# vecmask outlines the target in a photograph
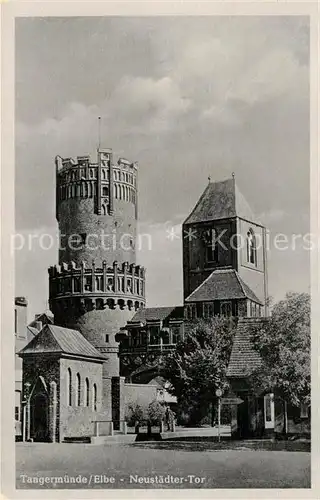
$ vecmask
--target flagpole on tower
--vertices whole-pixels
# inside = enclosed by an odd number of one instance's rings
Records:
[[[98,150],[100,150],[101,144],[101,116],[99,116],[98,119]]]

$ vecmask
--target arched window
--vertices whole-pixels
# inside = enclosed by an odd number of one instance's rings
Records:
[[[85,380],[85,406],[89,407],[89,381],[87,377]]]
[[[213,228],[204,232],[204,239],[206,247],[206,262],[209,263],[214,262],[218,262],[218,251],[217,238],[217,234],[216,230]]]
[[[72,373],[70,368],[68,368],[67,379],[67,387],[68,401],[68,405],[71,406],[72,406]]]
[[[76,380],[77,384],[76,399],[76,405],[79,406],[81,405],[81,377],[79,373],[77,373]]]
[[[125,188],[123,184],[122,187],[122,199],[125,200]]]
[[[257,264],[256,245],[256,239],[254,233],[252,229],[250,229],[247,234],[247,261],[252,264],[256,265]]]
[[[126,201],[129,201],[129,189],[130,188],[126,187]]]
[[[92,408],[95,412],[97,409],[97,388],[95,383],[94,382],[93,387]]]

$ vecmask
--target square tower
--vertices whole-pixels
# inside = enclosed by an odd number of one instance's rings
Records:
[[[209,182],[195,207],[183,224],[183,273],[185,310],[187,318],[200,317],[205,317],[217,314],[239,316],[266,316],[268,291],[267,284],[266,228],[255,217],[243,195],[239,191],[234,176],[230,179],[217,182]]]

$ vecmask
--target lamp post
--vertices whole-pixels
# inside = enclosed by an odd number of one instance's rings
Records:
[[[27,431],[29,424],[30,415],[28,415],[28,423],[27,420],[27,406],[29,402],[29,393],[31,384],[28,382],[24,384],[24,398],[22,402],[23,406],[23,418],[22,437],[22,441],[24,442],[28,440],[30,436],[29,436]]]
[[[221,402],[222,390],[219,388],[218,388],[215,393],[218,399],[218,441],[219,443],[221,438],[220,434],[220,430],[221,414]]]

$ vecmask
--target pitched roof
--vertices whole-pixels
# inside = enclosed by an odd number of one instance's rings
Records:
[[[133,323],[137,322],[146,323],[146,321],[159,321],[167,319],[183,319],[183,306],[174,306],[172,307],[163,307],[143,308],[139,309],[128,323]]]
[[[53,324],[54,321],[53,316],[52,314],[43,313],[39,314],[36,314],[35,319],[27,326],[36,327],[37,322],[41,322],[44,324]]]
[[[27,325],[27,331],[31,333],[33,336],[33,337],[37,335],[39,332],[40,331],[36,328],[29,325],[28,327]]]
[[[227,377],[232,378],[244,378],[251,374],[261,364],[261,359],[257,351],[254,350],[251,340],[251,329],[252,325],[256,325],[263,324],[263,322],[267,321],[267,318],[251,318],[241,317],[238,321],[237,328],[233,344],[227,372]]]
[[[200,222],[211,221],[228,218],[236,217],[240,217],[253,222],[259,223],[257,219],[254,215],[249,205],[239,190],[235,182],[234,178],[222,181],[214,182],[210,182],[207,186],[190,215],[189,215],[183,224],[191,224]]]
[[[94,358],[102,360],[106,359],[79,331],[53,325],[45,325],[43,329],[18,353],[23,356],[28,354],[51,353],[71,354],[77,356]]]
[[[262,303],[248,285],[244,282],[235,269],[216,269],[210,274],[208,278],[204,281],[186,298],[185,302],[199,302],[211,300],[222,300],[243,299],[248,298],[253,301],[262,304]]]

